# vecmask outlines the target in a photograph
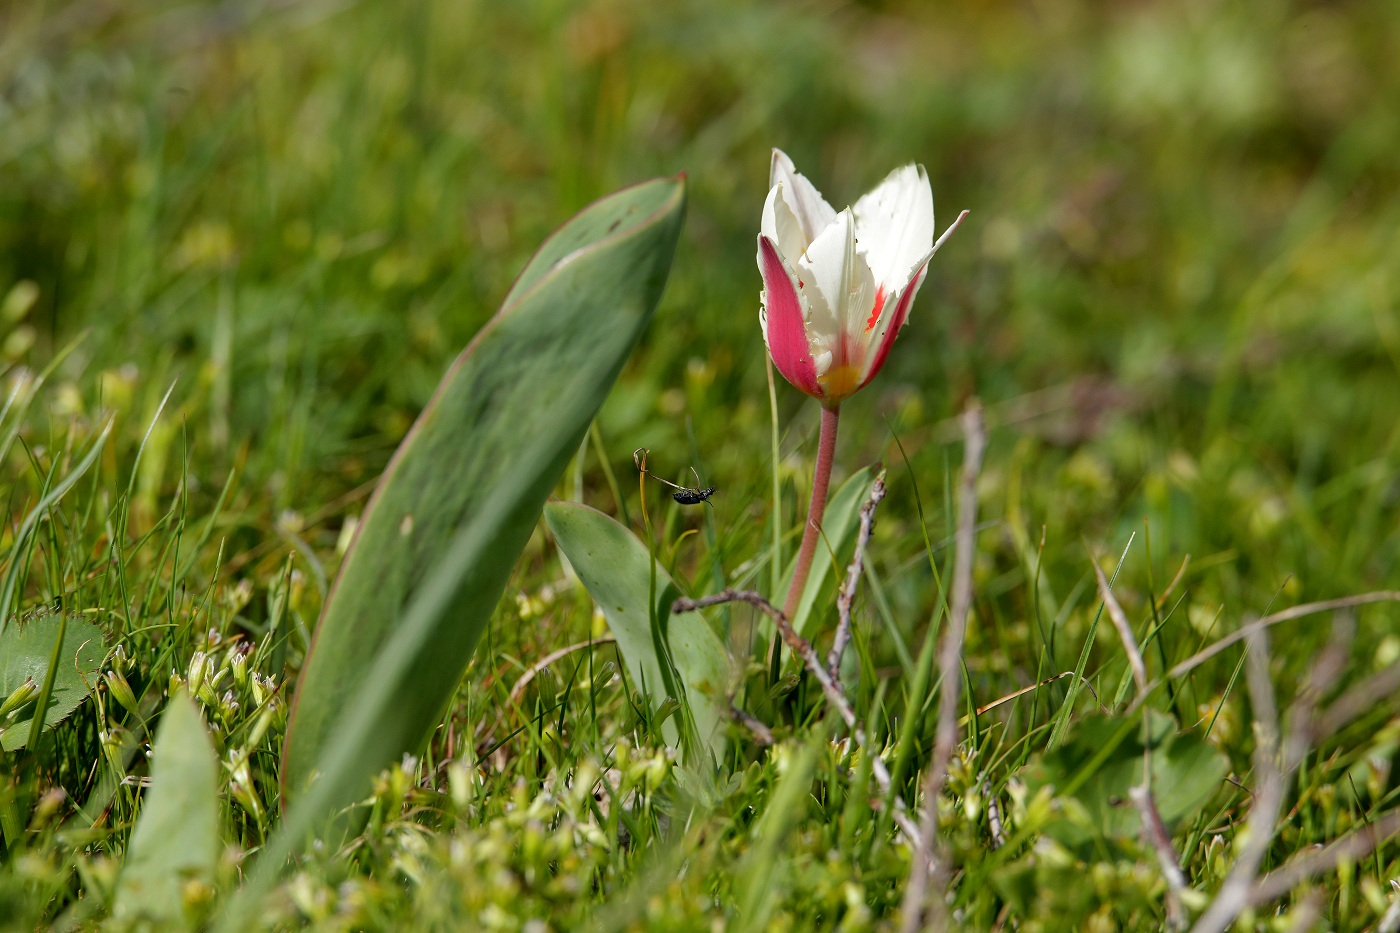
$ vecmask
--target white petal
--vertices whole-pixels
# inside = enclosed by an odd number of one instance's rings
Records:
[[[805,235],[784,194],[785,184],[781,183],[771,188],[764,206],[761,222],[761,233],[772,241],[789,264],[794,263],[808,248],[810,241],[809,237]]]
[[[907,284],[899,291],[887,293],[875,325],[865,335],[865,354],[861,382],[862,386],[868,382],[883,364],[900,329],[907,324],[913,302],[927,274],[929,263],[941,246],[958,227],[970,212],[962,211],[957,218],[938,239],[928,253],[915,262],[915,270]]]
[[[784,190],[783,194],[809,243],[834,220],[836,212],[806,177],[797,172],[790,158],[780,150],[774,148],[770,172],[770,188],[783,184]]]
[[[826,349],[833,353],[837,364],[854,363],[852,357],[863,345],[866,319],[873,305],[876,284],[871,270],[855,248],[853,215],[849,209],[836,215],[832,223],[819,233],[797,264],[799,280],[811,310],[808,331],[815,358]]]
[[[878,368],[883,365],[890,348],[887,344],[907,324],[910,308],[926,276],[927,269],[922,269],[902,290],[889,294],[886,298],[876,325],[863,336],[865,342],[860,385],[867,383],[873,376]]]
[[[799,284],[799,290],[808,313],[807,333],[812,343],[814,357],[822,348],[829,349],[836,345],[839,332],[837,313],[840,305],[832,298],[840,289],[838,282],[843,274],[841,257],[848,224],[843,224],[840,215],[794,263]]]
[[[895,170],[873,190],[861,197],[854,207],[858,247],[864,253],[877,281],[889,293],[902,290],[915,270],[932,249],[934,228],[934,205],[928,178],[923,167],[910,164]]]

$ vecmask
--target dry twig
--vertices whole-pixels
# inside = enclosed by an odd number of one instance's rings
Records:
[[[733,720],[746,728],[751,733],[758,744],[765,747],[774,744],[775,738],[772,732],[766,725],[746,711],[731,702],[729,708],[730,715]]]
[[[1160,680],[1178,678],[1233,645],[1248,639],[1253,635],[1277,624],[1316,614],[1380,602],[1400,602],[1400,591],[1387,590],[1316,602],[1303,604],[1265,616],[1243,626],[1238,630],[1224,637],[1196,654],[1172,667]]]
[[[1270,663],[1267,632],[1259,629],[1248,640],[1246,659],[1246,679],[1256,724],[1256,747],[1254,759],[1255,800],[1247,819],[1247,840],[1214,900],[1192,928],[1192,933],[1222,933],[1249,904],[1251,891],[1260,865],[1272,841],[1287,782],[1287,765],[1280,767],[1278,756],[1280,749],[1279,726],[1274,693],[1268,670]]]
[[[1258,880],[1251,890],[1248,899],[1251,906],[1266,904],[1286,895],[1304,881],[1331,871],[1343,860],[1355,862],[1365,857],[1379,845],[1400,832],[1400,811],[1392,810],[1321,849],[1312,849]]]
[[[858,744],[871,759],[872,773],[884,794],[889,796],[892,780],[878,750],[871,746],[839,684],[831,678],[811,644],[793,629],[786,616],[757,592],[727,589],[714,595],[698,599],[680,598],[673,603],[672,612],[678,614],[730,602],[745,602],[765,613],[774,623],[788,648],[800,659],[821,687],[828,701],[838,712]],[[918,830],[905,809],[902,798],[894,796],[893,818],[911,845],[917,845]]]
[[[981,716],[987,712],[1024,695],[1065,678],[1076,676],[1074,671],[1066,671],[1017,690],[975,709],[976,716]],[[1079,679],[1081,688],[1087,690],[1099,708],[1100,712],[1107,716],[1112,713],[1103,705],[1091,682],[1081,675]],[[963,720],[970,719],[964,715]]]
[[[1311,737],[1316,734],[1318,700],[1332,689],[1345,667],[1353,630],[1349,616],[1341,615],[1334,621],[1332,638],[1310,670],[1307,680],[1290,709],[1288,734],[1282,737],[1269,670],[1268,630],[1255,622],[1243,627],[1250,632],[1246,654],[1246,679],[1255,716],[1256,736],[1254,801],[1246,822],[1247,840],[1216,897],[1192,928],[1192,933],[1218,933],[1228,928],[1243,910],[1266,899],[1258,893],[1268,880],[1258,881],[1258,871],[1276,832],[1278,818],[1288,785],[1307,752]],[[1353,835],[1367,841],[1363,831]]]
[[[1190,554],[1186,554],[1180,567],[1174,577],[1161,594],[1156,597],[1156,604],[1158,608],[1165,608],[1168,599],[1175,589],[1178,584],[1184,579],[1186,572],[1190,564],[1191,558]]]
[[[1374,708],[1378,702],[1392,698],[1400,687],[1400,662],[1396,662],[1347,690],[1319,717],[1314,727],[1312,738],[1317,739],[1335,734],[1356,718]]]
[[[838,596],[838,624],[827,662],[828,672],[833,679],[839,681],[839,668],[843,654],[852,636],[852,609],[863,568],[866,548],[873,532],[874,516],[875,509],[886,494],[883,470],[875,479],[868,497],[861,509],[859,532],[852,560]]]
[[[555,662],[576,651],[609,644],[614,644],[616,640],[614,636],[603,636],[562,648],[550,653],[531,666],[517,681],[511,690],[509,695],[511,703],[518,703],[526,687],[539,673]]]
[[[1093,567],[1101,597],[1124,648],[1140,698],[1147,690],[1147,679],[1146,668],[1129,622],[1123,610],[1113,594],[1106,578],[1098,563],[1094,560]]]
[[[1177,679],[1236,644],[1281,623],[1325,612],[1382,602],[1400,602],[1400,591],[1386,590],[1299,605],[1252,621],[1172,667],[1163,675],[1149,682],[1145,693],[1141,694],[1128,708],[1128,715],[1135,713],[1150,693],[1166,681]],[[1395,676],[1400,677],[1400,671]]]
[[[1150,762],[1145,762],[1144,779],[1143,784],[1129,788],[1129,796],[1139,812],[1144,840],[1154,849],[1163,875],[1167,882],[1168,889],[1166,898],[1168,926],[1173,930],[1185,929],[1187,917],[1181,895],[1189,888],[1169,834],[1160,816],[1150,790]]]
[[[972,599],[972,574],[975,555],[976,491],[986,440],[981,405],[974,398],[961,418],[965,441],[963,470],[958,497],[958,519],[949,622],[939,646],[940,698],[938,723],[933,754],[923,785],[923,807],[916,849],[902,908],[902,932],[909,933],[922,927],[927,889],[932,875],[936,896],[929,924],[935,929],[947,929],[947,914],[941,891],[946,886],[947,860],[934,850],[937,827],[937,803],[956,743],[958,731],[957,709],[961,685],[960,668],[963,646]]]

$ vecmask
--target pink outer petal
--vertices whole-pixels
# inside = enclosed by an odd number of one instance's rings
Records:
[[[806,333],[805,320],[795,284],[774,244],[766,237],[760,235],[758,259],[765,289],[766,335],[769,352],[780,373],[798,389],[820,399],[822,394]]]
[[[927,272],[926,263],[913,278],[907,287],[900,293],[896,307],[892,311],[893,319],[881,342],[874,350],[874,357],[868,365],[867,371],[860,388],[869,383],[881,369],[895,341],[897,334],[906,322],[912,303]]]

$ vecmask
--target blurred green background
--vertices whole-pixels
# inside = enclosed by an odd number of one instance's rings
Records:
[[[753,251],[771,147],[781,146],[839,207],[907,160],[928,166],[942,227],[963,207],[973,215],[938,257],[889,366],[845,411],[838,473],[878,459],[897,467],[881,533],[912,542],[916,480],[935,524],[956,432],[949,420],[974,393],[988,406],[993,446],[982,488],[987,519],[978,591],[996,616],[1022,614],[1030,557],[1045,528],[1045,581],[1060,596],[1087,573],[1088,553],[1117,552],[1149,519],[1158,586],[1190,552],[1201,603],[1261,609],[1282,585],[1290,598],[1336,595],[1395,582],[1400,341],[1400,6],[1385,0],[1338,2],[739,3],[733,2],[144,3],[0,4],[0,295],[6,298],[2,354],[11,380],[89,327],[49,408],[52,417],[92,417],[101,405],[133,412],[121,431],[133,446],[172,378],[180,418],[164,441],[191,445],[190,475],[211,501],[231,466],[241,467],[229,554],[257,547],[283,509],[316,515],[377,475],[451,359],[491,314],[524,260],[547,233],[592,198],[651,175],[687,172],[692,186],[688,224],[663,307],[600,420],[613,469],[630,477],[630,451],[645,444],[673,476],[694,463],[716,497],[730,567],[756,547],[745,518],[766,516],[768,407]],[[913,546],[889,557],[899,618],[931,605],[926,562]],[[817,408],[780,383],[785,453],[811,453]],[[615,509],[595,463],[588,463],[587,499]],[[335,522],[311,540],[329,552]]]

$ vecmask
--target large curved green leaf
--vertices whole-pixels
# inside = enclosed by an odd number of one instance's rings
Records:
[[[487,324],[453,365],[382,477],[326,604],[297,687],[283,761],[284,797],[296,803],[312,774],[320,774],[305,809],[323,812],[355,800],[376,770],[424,745],[449,700],[551,490],[651,316],[665,283],[684,213],[684,181],[678,178],[654,180],[610,196],[589,207],[546,242],[512,288],[501,311]]]
[[[662,662],[657,653],[648,606],[651,554],[633,533],[610,517],[578,503],[552,502],[545,506],[545,519],[559,547],[606,616],[634,685],[646,687],[653,708],[666,699]],[[667,572],[658,565],[656,615],[693,716],[699,740],[718,758],[723,752],[727,705],[725,697],[731,675],[731,665],[723,644],[698,612],[671,617],[669,607],[679,593]],[[666,739],[675,745],[680,737],[673,720],[664,725]]]
[[[0,701],[4,701],[29,682],[35,699],[17,707],[13,721],[0,720],[0,744],[6,752],[24,747],[29,739],[40,689],[45,682],[61,630],[63,639],[53,677],[53,684],[42,727],[49,730],[71,714],[88,694],[95,683],[106,649],[102,629],[81,616],[68,615],[65,626],[62,612],[41,609],[7,628],[0,635]]]

